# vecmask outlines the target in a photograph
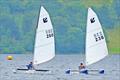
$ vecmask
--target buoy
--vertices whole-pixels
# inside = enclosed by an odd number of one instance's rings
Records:
[[[12,60],[14,58],[11,56],[7,56],[7,60]]]

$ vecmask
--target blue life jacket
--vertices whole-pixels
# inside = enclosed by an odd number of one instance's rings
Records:
[[[27,66],[28,70],[32,69],[34,67],[32,66],[34,65],[30,64],[28,65]]]

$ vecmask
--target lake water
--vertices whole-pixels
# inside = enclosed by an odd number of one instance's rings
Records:
[[[81,54],[59,55],[55,55],[57,56],[50,61],[39,65],[37,68],[42,69],[48,69],[52,71],[50,74],[43,73],[33,74],[28,74],[20,72],[21,73],[13,73],[14,70],[19,67],[20,68],[26,68],[25,64],[26,66],[31,60],[32,62],[32,54],[10,54],[11,55],[13,56],[13,60],[10,61],[5,58],[9,55],[9,54],[0,54],[0,80],[120,80],[120,76],[119,78],[120,72],[120,55],[110,55],[105,58],[106,59],[101,60],[101,61],[89,66],[88,68],[91,69],[103,69],[105,70],[105,74],[97,74],[99,73],[84,75],[86,74],[65,74],[65,70],[69,68],[74,69],[78,69],[78,64],[79,66],[80,62],[84,62],[84,58],[85,58],[83,54],[81,56]]]

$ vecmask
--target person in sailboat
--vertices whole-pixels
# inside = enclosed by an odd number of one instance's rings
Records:
[[[28,70],[32,70],[35,69],[33,65],[33,62],[31,62],[27,65],[26,65],[28,69]]]
[[[85,69],[85,65],[82,63],[80,63],[79,70]]]

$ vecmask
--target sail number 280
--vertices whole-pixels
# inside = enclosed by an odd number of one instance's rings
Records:
[[[50,38],[54,36],[53,29],[50,29],[46,30],[46,38]]]

